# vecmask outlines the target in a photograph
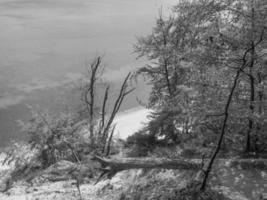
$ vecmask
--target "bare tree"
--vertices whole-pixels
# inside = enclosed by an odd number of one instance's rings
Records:
[[[89,119],[88,124],[89,122],[90,141],[90,145],[95,148],[100,148],[100,153],[108,155],[110,152],[110,147],[113,135],[115,130],[115,126],[112,126],[114,120],[123,102],[125,97],[135,89],[133,88],[128,90],[128,83],[130,76],[131,78],[131,73],[128,73],[123,82],[120,88],[119,92],[112,109],[110,114],[107,111],[107,104],[109,99],[110,85],[106,86],[101,107],[100,109],[95,102],[97,93],[96,88],[97,81],[99,78],[99,71],[101,67],[102,57],[97,57],[90,65],[88,73],[89,75],[89,82],[81,89],[83,90],[82,97],[84,104],[85,102],[86,111],[88,114]],[[97,111],[100,110],[100,113]]]
[[[102,141],[104,141],[102,148],[102,151],[103,155],[106,149],[106,144],[107,142],[110,129],[115,117],[117,114],[125,97],[126,96],[134,90],[134,88],[127,90],[127,83],[131,75],[131,73],[128,73],[128,74],[124,80],[121,86],[120,91],[113,107],[112,111],[106,124],[103,128],[102,135]],[[103,124],[104,122],[104,121],[100,123]],[[103,120],[103,117],[102,118]]]
[[[101,63],[101,57],[97,57],[90,65],[90,67],[88,73],[90,76],[90,80],[88,84],[86,84],[84,88],[83,99],[85,103],[87,111],[89,115],[89,125],[90,137],[91,145],[94,145],[94,138],[95,140],[94,134],[95,116],[95,111],[94,113],[95,105],[95,86],[97,78],[97,72]]]

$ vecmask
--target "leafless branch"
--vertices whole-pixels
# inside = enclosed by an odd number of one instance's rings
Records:
[[[125,78],[121,86],[120,91],[113,107],[113,109],[105,127],[102,134],[102,141],[106,141],[107,140],[108,132],[110,129],[111,124],[112,124],[115,117],[118,112],[125,97],[126,96],[131,92],[134,90],[132,89],[126,92],[127,88],[127,83],[131,75],[131,73],[128,73],[128,74]],[[103,144],[102,153],[106,152],[105,151],[105,147]]]

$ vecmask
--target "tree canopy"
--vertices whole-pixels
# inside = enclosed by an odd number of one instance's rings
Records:
[[[148,78],[149,82],[152,86],[148,107],[154,110],[149,125],[149,130],[145,129],[144,132],[170,138],[176,142],[182,133],[199,134],[219,133],[223,125],[222,121],[225,114],[225,108],[229,94],[235,80],[237,71],[240,71],[236,83],[230,102],[228,114],[226,142],[239,150],[244,149],[248,151],[266,151],[261,143],[266,137],[266,84],[267,73],[266,68],[267,51],[266,40],[266,26],[267,6],[266,2],[258,0],[247,0],[243,1],[233,0],[218,1],[214,0],[203,0],[199,1],[181,1],[174,7],[171,17],[160,16],[151,34],[145,37],[140,37],[135,47],[136,52],[142,57],[148,58],[148,64],[139,69],[138,73]]]

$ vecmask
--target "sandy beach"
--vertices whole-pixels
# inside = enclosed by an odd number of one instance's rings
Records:
[[[146,109],[141,107],[136,107],[138,108],[131,109],[124,112],[119,113],[119,114],[114,121],[117,125],[116,124],[116,129],[115,134],[117,134],[119,138],[125,139],[130,135],[142,128],[144,124],[148,121],[149,110]]]

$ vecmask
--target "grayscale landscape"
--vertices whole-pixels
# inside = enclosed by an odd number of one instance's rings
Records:
[[[78,200],[254,200],[267,200],[267,2],[263,0],[69,0],[0,0],[0,177],[0,200],[59,200],[63,199]]]

